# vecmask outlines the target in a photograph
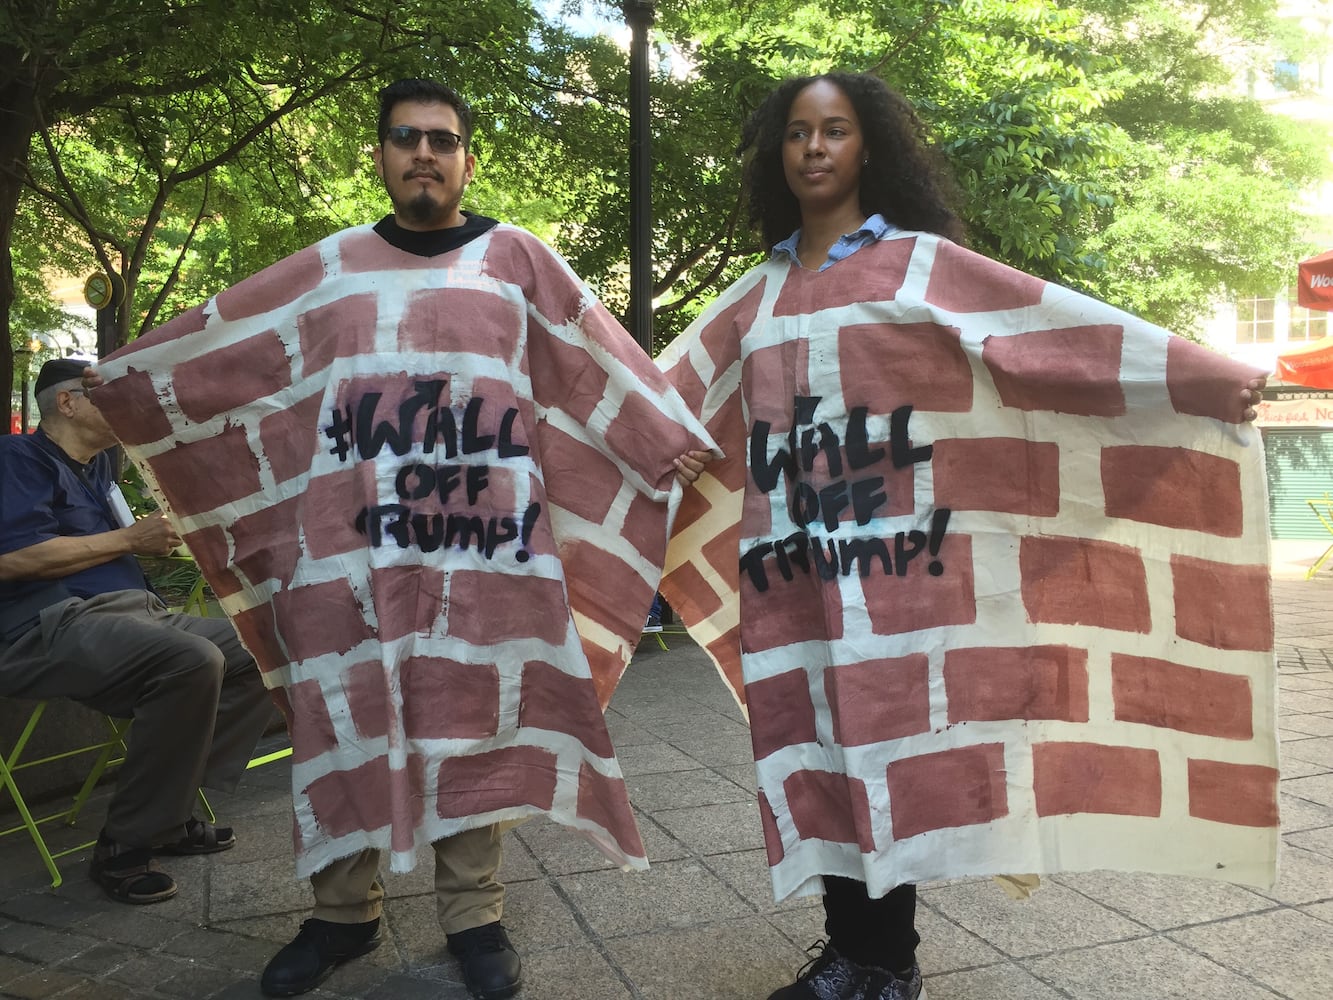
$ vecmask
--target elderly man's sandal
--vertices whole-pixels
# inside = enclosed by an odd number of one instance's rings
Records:
[[[184,824],[184,835],[178,840],[156,847],[156,853],[170,855],[198,855],[215,853],[231,849],[237,842],[231,827],[219,827],[207,822],[192,817]]]

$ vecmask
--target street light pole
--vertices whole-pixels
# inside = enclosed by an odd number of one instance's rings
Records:
[[[20,432],[25,435],[29,432],[29,386],[30,368],[33,351],[26,342],[23,347],[15,347],[12,353],[16,365],[21,365],[21,391]]]
[[[630,122],[630,330],[639,344],[649,355],[653,355],[652,318],[652,288],[650,103],[648,53],[648,32],[655,20],[655,4],[650,0],[624,0],[622,8],[627,25],[631,28],[629,116]]]

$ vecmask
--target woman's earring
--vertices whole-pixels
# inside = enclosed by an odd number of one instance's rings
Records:
[[[868,166],[869,162],[868,156],[867,158],[863,158],[862,166]]]

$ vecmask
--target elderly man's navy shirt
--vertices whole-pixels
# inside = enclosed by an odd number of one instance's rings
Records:
[[[113,482],[110,457],[105,451],[84,466],[69,458],[39,427],[32,435],[0,435],[0,554],[6,554],[58,537],[95,535],[119,528],[107,498]],[[72,595],[85,598],[106,592],[131,589],[146,590],[146,580],[135,556],[127,554],[59,579]],[[0,604],[18,599],[49,584],[49,580],[0,580]]]

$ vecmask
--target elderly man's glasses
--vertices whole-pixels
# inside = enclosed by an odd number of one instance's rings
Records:
[[[430,149],[435,153],[445,155],[454,153],[462,144],[463,137],[450,131],[437,129],[425,130],[409,126],[401,125],[388,128],[387,140],[397,148],[404,150],[416,150],[423,135],[427,138]]]

